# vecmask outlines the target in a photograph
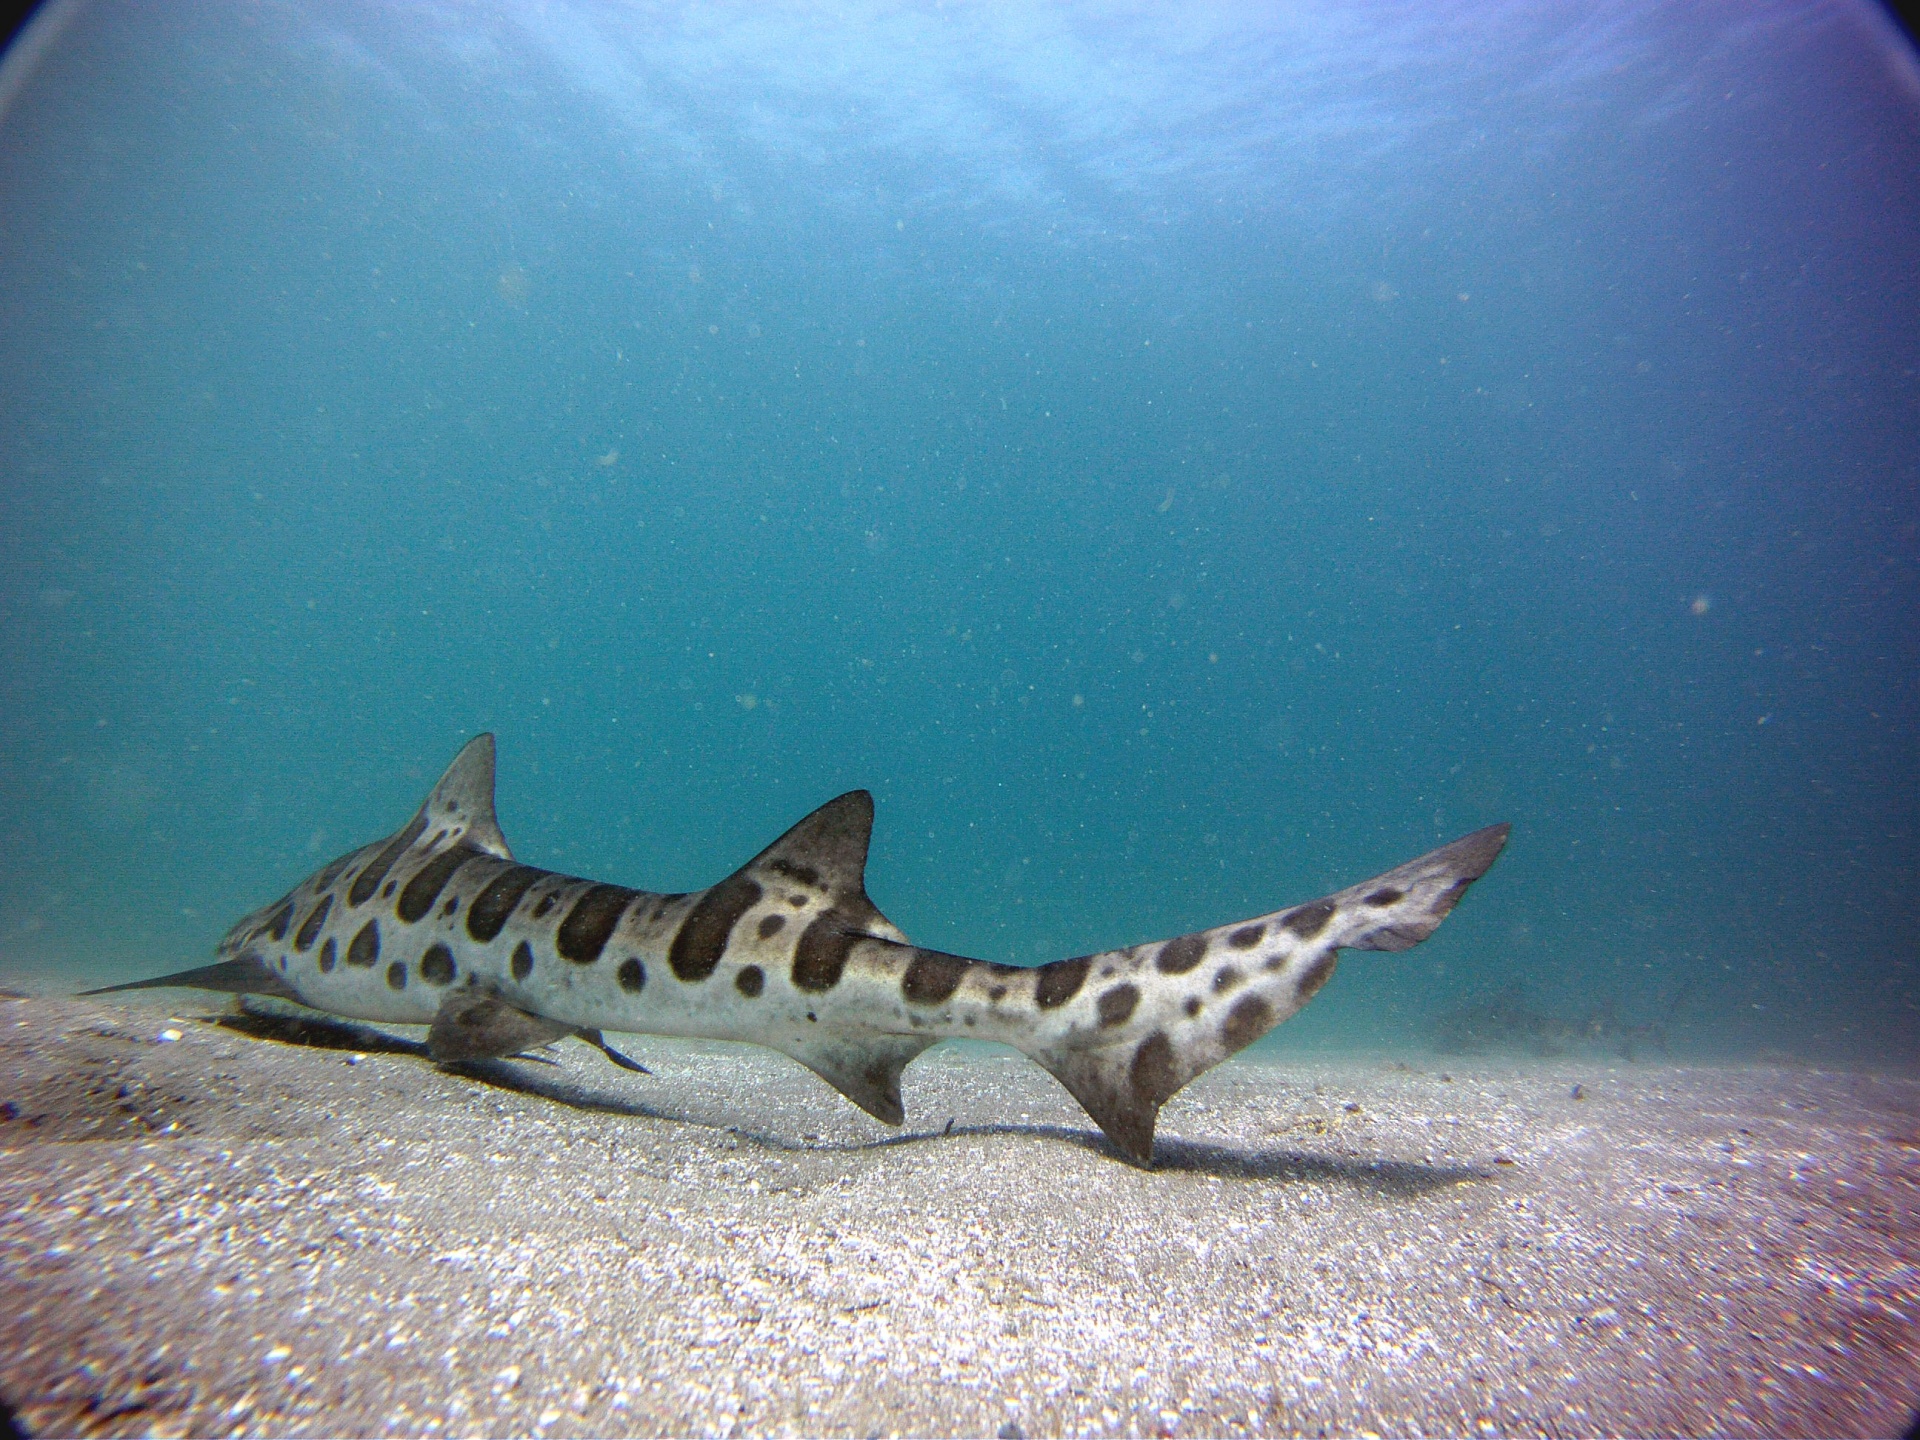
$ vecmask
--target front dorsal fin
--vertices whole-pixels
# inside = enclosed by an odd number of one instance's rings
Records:
[[[906,943],[905,936],[883,916],[865,892],[864,875],[874,815],[873,797],[866,789],[844,793],[818,808],[761,852],[739,871],[765,888],[787,883],[826,894],[830,907],[847,930]]]
[[[467,742],[426,798],[417,817],[429,833],[446,830],[451,841],[463,838],[470,845],[504,860],[513,858],[495,815],[495,739],[491,733],[484,733]]]

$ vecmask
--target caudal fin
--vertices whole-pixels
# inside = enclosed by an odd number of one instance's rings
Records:
[[[1502,823],[1479,831],[1376,877],[1305,905],[1225,926],[1045,967],[1071,995],[1043,1042],[1025,1048],[1067,1088],[1121,1150],[1142,1165],[1150,1164],[1159,1108],[1193,1078],[1242,1049],[1302,1008],[1331,976],[1341,947],[1400,952],[1428,937],[1499,855],[1511,827]]]

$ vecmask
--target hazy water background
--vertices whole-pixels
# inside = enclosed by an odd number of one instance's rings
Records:
[[[0,981],[56,989],[201,963],[227,922],[336,853],[398,826],[466,735],[500,733],[502,821],[525,859],[662,890],[708,885],[832,793],[868,785],[880,806],[869,888],[909,935],[942,949],[1023,962],[1170,934],[1311,898],[1497,818],[1516,823],[1509,854],[1434,942],[1405,957],[1357,956],[1275,1044],[1419,1047],[1434,1011],[1521,984],[1539,1011],[1665,1024],[1677,1055],[1795,1053],[1900,1064],[1920,1012],[1920,501],[1920,85],[1877,11],[1845,3],[777,4],[100,4],[77,10],[0,130]]]

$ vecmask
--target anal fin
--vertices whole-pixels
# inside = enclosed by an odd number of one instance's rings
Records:
[[[1122,1048],[1076,1049],[1058,1048],[1029,1052],[1054,1075],[1127,1158],[1144,1167],[1151,1167],[1158,1109],[1190,1076],[1180,1072],[1186,1069],[1162,1037],[1159,1045],[1148,1050],[1148,1065]]]
[[[904,1109],[899,1087],[900,1076],[905,1066],[935,1042],[935,1037],[903,1036],[870,1036],[857,1039],[839,1039],[827,1036],[808,1036],[773,1044],[809,1068],[848,1099],[885,1124],[898,1127],[904,1120]]]

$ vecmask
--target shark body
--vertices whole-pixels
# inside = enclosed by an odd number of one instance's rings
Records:
[[[1365,882],[1303,905],[1170,939],[1036,966],[1008,966],[916,947],[868,899],[863,880],[874,807],[865,790],[832,799],[725,880],[696,894],[656,894],[545,871],[516,861],[494,816],[494,737],[470,741],[400,832],[344,856],[231,928],[213,965],[89,993],[175,985],[282,996],[346,1018],[429,1025],[428,1053],[441,1063],[504,1056],[575,1034],[629,1068],[642,1069],[606,1045],[603,1030],[752,1042],[788,1053],[883,1123],[902,1124],[901,1070],[924,1050],[948,1036],[987,1039],[1013,1045],[1055,1075],[1128,1158],[1150,1165],[1158,1109],[1186,1083],[1294,1015],[1330,978],[1340,948],[1401,951],[1426,938],[1500,853],[1510,827],[1493,825]]]

